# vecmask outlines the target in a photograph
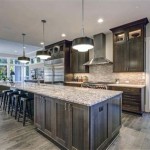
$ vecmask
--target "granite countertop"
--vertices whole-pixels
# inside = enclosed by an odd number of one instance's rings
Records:
[[[140,88],[144,88],[145,86],[145,85],[131,84],[122,84],[118,83],[120,84],[108,84],[108,86],[114,86],[123,87],[127,87]]]
[[[15,84],[15,87],[13,88],[16,88],[27,91],[32,93],[39,94],[41,95],[50,97],[55,98],[66,101],[71,102],[88,106],[91,106],[104,101],[115,96],[122,94],[122,92],[121,91],[103,90],[99,89],[95,89],[76,87],[72,87],[60,85],[46,85],[44,84],[38,85],[34,83],[26,83],[22,84]],[[7,84],[0,84],[0,85],[4,85],[10,87],[11,87],[9,83]]]

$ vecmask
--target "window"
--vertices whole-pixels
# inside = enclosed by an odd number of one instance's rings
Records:
[[[5,58],[0,58],[0,64],[7,64],[7,59]]]
[[[0,80],[7,80],[7,65],[0,65]]]

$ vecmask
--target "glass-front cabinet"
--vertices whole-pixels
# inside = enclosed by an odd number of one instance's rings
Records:
[[[147,18],[143,18],[143,19],[133,22],[117,27],[110,29],[113,33],[113,71],[116,72],[141,72],[145,71],[145,44],[146,26],[147,22],[148,24],[148,20]]]

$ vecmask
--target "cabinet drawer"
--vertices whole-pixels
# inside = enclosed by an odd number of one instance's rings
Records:
[[[140,113],[141,111],[140,107],[138,106],[127,105],[123,105],[122,108],[124,111],[135,112],[136,113]]]
[[[123,101],[125,99],[131,101],[141,101],[141,99],[140,95],[135,95],[123,94]]]
[[[139,93],[140,95],[141,89],[140,88],[136,88],[124,87],[119,87],[114,86],[110,87],[111,90],[115,90],[122,91],[128,93],[133,93],[131,92],[135,93]]]

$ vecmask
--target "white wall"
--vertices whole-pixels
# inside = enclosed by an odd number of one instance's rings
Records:
[[[145,110],[146,112],[150,112],[150,23],[149,23],[146,28],[146,95],[145,106]]]

